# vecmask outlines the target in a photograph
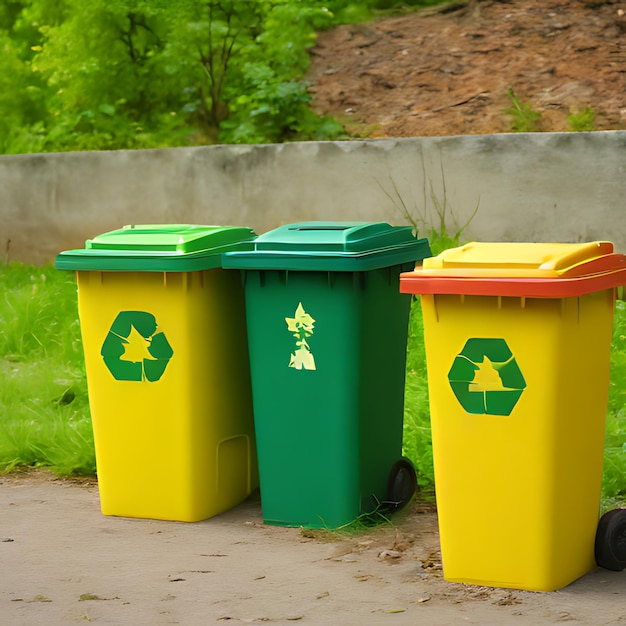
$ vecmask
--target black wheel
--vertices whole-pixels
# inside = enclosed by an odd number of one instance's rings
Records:
[[[403,458],[394,463],[389,475],[387,493],[387,506],[389,510],[393,512],[401,509],[410,502],[417,488],[416,470],[410,460]]]
[[[626,508],[620,508],[609,511],[602,516],[599,522],[595,540],[595,556],[597,564],[606,569],[614,571],[623,571],[626,567]]]

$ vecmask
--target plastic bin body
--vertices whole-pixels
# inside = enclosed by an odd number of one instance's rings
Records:
[[[160,245],[153,230],[185,231],[186,226],[136,227],[146,239],[138,250],[125,251],[123,260],[104,249],[57,259],[57,266],[90,266],[88,270],[77,269],[79,312],[93,427],[102,514],[194,522],[211,517],[241,503],[258,485],[258,480],[246,335],[244,295],[240,277],[218,268],[176,271],[188,267],[219,264],[219,257],[210,248],[190,263],[184,256],[162,259],[168,252],[158,249],[147,259],[145,250]],[[97,270],[97,266],[147,267],[146,271]],[[147,313],[154,318],[157,328],[144,328]],[[207,246],[215,236],[207,226],[207,232]],[[154,268],[163,264],[174,271],[158,271]],[[111,245],[117,249],[131,233]],[[149,346],[157,346],[153,354],[147,352]],[[165,365],[153,356],[167,359]]]
[[[390,467],[402,456],[403,405],[407,332],[410,298],[398,293],[399,272],[415,267],[415,261],[430,253],[426,241],[417,241],[402,228],[405,248],[400,257],[394,256],[395,246],[389,243],[389,255],[379,250],[374,261],[367,254],[358,260],[350,251],[350,232],[358,233],[369,228],[363,224],[307,223],[286,226],[258,238],[256,251],[225,254],[224,266],[244,268],[247,316],[263,517],[265,524],[333,529],[353,521],[360,513],[373,512],[386,498]],[[337,238],[348,252],[324,252]],[[299,317],[307,328],[299,336],[296,329]],[[357,267],[380,265],[360,272]],[[375,233],[368,246],[379,240]]]
[[[421,294],[430,402],[435,479],[444,576],[448,581],[549,592],[564,586],[595,568],[594,541],[599,515],[615,286],[624,281],[624,256],[614,254],[606,244],[507,244],[474,244],[449,252],[451,262],[401,276],[401,290]],[[540,270],[547,256],[566,260],[558,270]],[[597,275],[583,273],[597,263],[607,266]],[[572,254],[582,257],[576,261],[566,258]]]

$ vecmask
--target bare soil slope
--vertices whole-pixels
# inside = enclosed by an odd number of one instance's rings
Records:
[[[335,115],[355,137],[432,136],[509,132],[514,118],[503,111],[513,105],[506,91],[512,89],[517,98],[541,114],[539,131],[571,131],[567,116],[590,106],[595,112],[595,130],[626,129],[626,2],[581,0],[470,0],[359,25],[344,25],[319,35],[317,45],[311,52],[312,64],[309,77],[316,112]]]

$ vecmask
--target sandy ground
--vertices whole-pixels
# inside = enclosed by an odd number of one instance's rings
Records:
[[[244,623],[370,625],[404,624],[453,625],[554,624],[564,622],[593,625],[626,624],[626,572],[611,572],[599,568],[559,592],[543,593],[504,590],[449,583],[443,579],[439,554],[436,513],[432,504],[415,502],[389,526],[351,537],[263,525],[258,495],[216,518],[193,524],[109,517],[100,514],[97,484],[93,481],[76,482],[58,479],[45,472],[7,475],[0,478],[0,624],[12,626],[54,625],[89,622],[112,625],[197,625],[221,622]]]

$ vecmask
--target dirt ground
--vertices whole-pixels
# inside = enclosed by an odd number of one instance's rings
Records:
[[[68,481],[41,471],[0,477],[0,620],[8,626],[62,625],[89,621],[114,626],[202,625],[220,622],[240,623],[374,625],[427,624],[433,626],[457,624],[501,625],[540,625],[567,622],[596,626],[626,623],[626,572],[612,572],[599,568],[560,591],[545,593],[498,589],[450,583],[443,580],[438,542],[436,511],[432,504],[415,501],[393,524],[351,537],[263,525],[258,495],[222,515],[194,524],[102,516],[96,481]]]
[[[503,111],[514,106],[506,93],[510,87],[519,100],[541,114],[540,131],[570,131],[567,116],[590,106],[595,112],[595,130],[626,129],[626,2],[617,0],[472,0],[359,25],[345,25],[321,34],[311,56],[310,81],[316,112],[334,115],[354,137],[387,137],[436,136],[509,132],[514,118]]]

